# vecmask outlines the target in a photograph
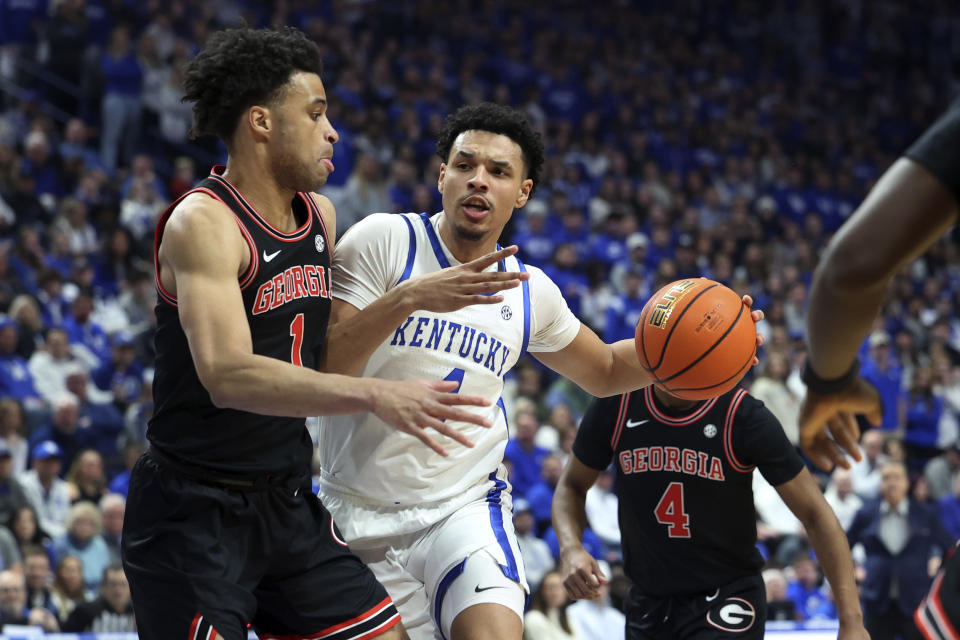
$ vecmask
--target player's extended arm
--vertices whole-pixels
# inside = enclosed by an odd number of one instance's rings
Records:
[[[487,267],[516,253],[518,249],[513,245],[464,264],[450,267],[409,279],[390,290],[362,310],[349,303],[334,299],[327,343],[320,369],[332,373],[357,374],[378,346],[387,338],[416,310],[447,312],[478,304],[495,304],[503,301],[503,296],[495,292],[519,286],[522,280],[529,280],[529,272],[514,272],[484,271]]]
[[[818,559],[833,592],[840,624],[839,640],[865,640],[869,637],[863,626],[862,612],[859,603],[852,559],[847,539],[834,513],[826,501],[813,478],[805,468],[791,480],[776,487],[777,491],[786,504],[802,523],[810,539]]]
[[[582,325],[579,332],[569,345],[556,352],[537,352],[532,354],[545,365],[572,381],[589,393],[598,397],[607,397],[640,389],[652,383],[652,378],[639,362],[634,340],[628,339],[609,344],[604,343],[589,327]],[[763,318],[763,311],[751,311],[755,324]],[[744,301],[748,307],[752,305],[752,298],[744,295]],[[763,345],[763,338],[758,333],[757,346]],[[755,356],[753,365],[759,363]]]
[[[958,210],[956,199],[939,179],[917,162],[905,157],[899,159],[881,178],[851,218],[832,239],[814,275],[807,318],[807,336],[810,368],[817,378],[830,381],[844,378],[854,365],[856,354],[878,311],[890,280],[901,267],[921,254],[956,222]],[[824,394],[811,390],[800,409],[801,445],[814,462],[826,470],[837,464],[849,467],[840,450],[831,442],[825,431],[827,426],[838,443],[859,461],[860,457],[856,443],[859,434],[852,414],[864,413],[876,424],[880,419],[879,397],[866,382],[856,380],[838,393]]]
[[[585,551],[582,545],[583,533],[588,523],[585,509],[586,493],[593,485],[601,473],[585,465],[572,453],[556,488],[552,504],[552,521],[560,549],[561,573],[567,593],[573,599],[593,598],[598,594],[600,584],[608,582],[608,578],[603,575],[596,560]]]
[[[442,419],[461,420],[476,424],[486,424],[485,420],[453,405],[487,405],[485,399],[446,393],[454,387],[448,383],[415,381],[395,382],[324,374],[254,353],[237,276],[247,248],[232,214],[213,199],[197,194],[184,200],[170,217],[165,227],[159,253],[161,277],[166,287],[177,295],[180,321],[184,329],[198,375],[215,405],[268,415],[297,417],[372,411],[394,427],[418,437],[440,453],[444,452],[423,429],[429,427],[462,442],[462,435],[446,427]]]

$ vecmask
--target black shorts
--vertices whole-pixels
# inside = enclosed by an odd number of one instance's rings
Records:
[[[711,640],[737,638],[743,640],[762,640],[764,635],[766,608],[765,590],[762,578],[757,575],[743,578],[721,587],[714,592],[682,597],[650,597],[639,594],[635,587],[630,590],[626,605],[626,640]]]
[[[347,548],[327,511],[316,496],[299,488],[300,478],[270,484],[259,490],[230,489],[185,475],[145,454],[132,470],[122,538],[122,560],[130,584],[140,639],[206,640],[213,628],[227,640],[246,640],[249,622],[261,638],[320,638],[328,640],[368,639],[399,623],[400,617],[388,595],[367,567]]]
[[[928,640],[960,640],[960,552],[954,551],[934,580],[929,593],[920,604],[914,615],[914,621],[924,638]]]

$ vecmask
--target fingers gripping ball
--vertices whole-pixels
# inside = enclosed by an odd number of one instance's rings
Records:
[[[756,349],[756,329],[749,310],[738,294],[721,284],[705,278],[691,278],[673,282],[660,289],[644,306],[635,334],[635,345],[641,365],[653,376],[655,385],[672,394],[690,400],[706,399],[721,395],[733,388],[750,368]]]

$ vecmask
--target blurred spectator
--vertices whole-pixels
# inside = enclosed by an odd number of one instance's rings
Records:
[[[17,353],[18,331],[16,323],[4,315],[0,320],[0,396],[8,396],[14,398],[24,406],[28,406],[34,411],[42,411],[44,403],[34,383],[34,379],[28,367],[27,361]]]
[[[72,371],[83,370],[87,367],[87,363],[76,354],[79,350],[72,347],[66,331],[61,328],[50,328],[47,332],[45,349],[35,351],[28,362],[28,367],[36,383],[37,389],[46,401],[52,405],[67,392],[66,378]]]
[[[0,573],[0,628],[9,625],[36,626],[46,631],[54,632],[59,630],[59,626],[55,617],[50,612],[43,609],[30,609],[27,605],[27,593],[25,580],[23,574],[15,571],[5,570]]]
[[[69,468],[77,454],[82,450],[93,445],[95,435],[92,428],[80,428],[80,407],[76,396],[66,391],[54,403],[52,418],[48,424],[40,427],[31,434],[29,440],[35,455],[43,442],[53,442],[57,447],[57,454],[64,467]]]
[[[69,490],[65,481],[59,477],[62,466],[62,451],[55,441],[47,440],[38,443],[31,450],[32,468],[19,478],[28,499],[34,508],[39,520],[40,529],[55,538],[62,536],[66,533],[65,521],[71,505]]]
[[[787,597],[787,582],[782,570],[774,567],[770,567],[761,573],[765,584],[767,607],[767,621],[790,621],[799,620],[795,602]]]
[[[577,637],[583,640],[621,640],[625,639],[626,623],[625,615],[610,605],[610,587],[608,582],[600,584],[599,592],[594,598],[576,601],[567,608],[566,613],[572,627],[577,630]],[[600,561],[600,570],[608,579],[611,575],[610,566],[604,561]]]
[[[16,544],[22,556],[26,558],[26,550],[32,547],[41,547],[52,562],[53,556],[53,547],[51,537],[39,527],[36,510],[31,504],[20,508],[6,526],[12,532]]]
[[[136,627],[129,585],[121,564],[112,564],[104,568],[100,585],[100,597],[90,602],[80,604],[75,608],[63,625],[63,630],[78,632],[87,631],[98,632],[136,632]]]
[[[87,449],[79,453],[70,467],[66,477],[67,485],[73,504],[83,501],[98,505],[107,492],[102,455],[95,449]]]
[[[66,621],[74,609],[88,600],[83,577],[83,563],[77,556],[68,556],[61,557],[57,565],[52,592],[52,598],[57,610],[57,615],[61,624]]]
[[[9,317],[16,323],[18,338],[16,353],[25,360],[29,360],[33,353],[42,343],[42,336],[44,328],[43,321],[39,307],[34,299],[30,295],[21,294],[12,299],[9,309]]]
[[[331,194],[337,211],[337,237],[339,237],[356,222],[373,212],[394,212],[393,203],[390,198],[381,165],[373,155],[362,154],[357,157],[354,171],[339,195]]]
[[[553,494],[563,470],[563,461],[557,454],[549,454],[542,460],[541,467],[540,480],[527,490],[526,496],[533,514],[538,534],[542,534],[551,525],[551,511]]]
[[[888,461],[883,451],[884,443],[883,432],[878,429],[870,429],[863,433],[860,444],[863,455],[863,459],[859,462],[852,462],[851,473],[854,491],[861,499],[866,500],[878,497],[880,492],[881,476],[881,468]]]
[[[122,161],[129,162],[133,157],[139,138],[141,115],[140,93],[143,73],[130,42],[131,36],[129,27],[125,25],[115,26],[111,33],[109,46],[102,56],[100,66],[104,79],[104,90],[101,105],[101,115],[103,126],[100,155],[108,172],[112,173]]]
[[[102,536],[108,547],[111,557],[111,562],[120,562],[120,545],[126,501],[124,496],[112,493],[104,494],[99,504],[103,520],[103,529]]]
[[[626,272],[624,279],[624,292],[613,300],[607,310],[605,325],[604,340],[609,343],[614,341],[633,338],[642,310],[648,299],[650,292],[644,288],[644,268],[639,265],[635,265]]]
[[[536,591],[545,574],[554,568],[555,564],[553,555],[546,543],[535,535],[533,515],[528,502],[521,498],[514,501],[513,510],[514,514],[513,521],[517,539],[517,543],[524,561],[525,574],[531,591]]]
[[[146,446],[144,441],[129,441],[124,445],[123,452],[125,469],[111,479],[109,486],[109,493],[118,494],[124,497],[128,496],[130,476],[130,473],[137,460],[146,450]]]
[[[21,405],[15,400],[10,398],[1,398],[0,403],[0,445],[4,446],[10,451],[13,462],[13,474],[18,475],[24,472],[27,467],[28,451],[29,447],[24,435],[26,431],[25,418]]]
[[[561,576],[555,572],[549,572],[544,577],[538,590],[533,593],[530,602],[530,607],[524,617],[524,640],[579,640],[581,636],[571,622],[567,614],[567,610],[571,603],[564,589]]]
[[[79,349],[78,353],[84,354],[89,369],[94,369],[110,359],[110,347],[107,335],[103,328],[93,319],[94,299],[92,292],[81,290],[72,303],[70,315],[63,320],[63,328],[66,332],[72,346]]]
[[[786,382],[791,372],[788,359],[783,353],[772,352],[767,355],[762,374],[756,378],[750,387],[750,393],[764,404],[774,415],[782,426],[785,433],[792,444],[797,445],[799,441],[799,407],[801,399],[787,386]]]
[[[753,489],[755,506],[758,518],[757,525],[758,540],[772,552],[772,562],[779,566],[787,566],[807,545],[802,524],[782,499],[776,489],[769,484],[759,471],[754,470],[753,475]]]
[[[938,507],[940,518],[945,528],[954,539],[960,540],[960,475],[955,479],[952,493],[946,495],[940,498],[938,502]]]
[[[928,462],[925,468],[924,473],[930,487],[931,495],[935,501],[952,494],[957,478],[960,474],[960,440],[956,440],[941,454]]]
[[[611,467],[598,475],[596,483],[587,491],[585,505],[586,514],[590,528],[594,531],[607,549],[607,556],[612,554],[618,558],[620,554],[621,538],[618,515],[618,497],[613,491],[615,476],[615,472]]]
[[[907,499],[908,483],[906,469],[901,462],[889,462],[882,467],[881,499],[867,502],[856,516],[848,532],[850,545],[863,544],[865,556],[865,577],[861,588],[865,626],[873,639],[882,640],[898,634],[906,638],[920,638],[913,623],[913,613],[928,590],[939,562],[931,563],[953,546],[954,539],[944,529],[934,508]]]
[[[794,602],[796,611],[801,620],[812,619],[816,611],[822,608],[824,604],[828,599],[821,586],[822,579],[816,564],[810,555],[805,552],[795,558],[792,564],[794,578],[788,582],[786,594],[788,598]]]
[[[66,534],[54,540],[55,553],[59,557],[70,555],[78,557],[83,562],[83,577],[85,586],[92,591],[100,585],[103,570],[110,564],[110,555],[106,544],[101,535],[102,529],[102,517],[96,505],[85,501],[72,505],[66,519]]]
[[[831,475],[830,480],[824,493],[824,497],[835,513],[844,531],[848,529],[856,514],[863,505],[862,499],[854,492],[853,479],[850,471],[838,466]]]
[[[550,453],[548,449],[538,446],[534,443],[540,424],[535,414],[528,410],[517,415],[514,420],[515,434],[508,442],[505,449],[504,458],[512,464],[510,479],[514,496],[524,497],[531,488],[540,481],[542,464],[544,460]]]
[[[61,201],[58,210],[58,216],[54,223],[53,229],[65,235],[68,242],[70,252],[76,257],[83,257],[92,255],[99,250],[99,239],[97,231],[89,220],[87,204],[76,198],[68,197]]]
[[[901,422],[904,426],[903,442],[906,448],[910,468],[917,471],[922,470],[928,460],[936,455],[940,421],[943,413],[943,399],[934,394],[932,372],[929,367],[920,367],[914,373],[909,392],[901,394],[898,408],[902,417]]]
[[[13,463],[11,451],[0,442],[0,523],[10,522],[18,511],[29,504],[23,488],[13,474]]]
[[[27,606],[31,609],[38,608],[47,610],[55,619],[57,615],[57,610],[52,598],[52,590],[53,578],[50,557],[42,547],[36,546],[30,546],[23,550],[24,564],[24,572],[27,590]]]
[[[115,334],[111,339],[112,349],[111,358],[93,372],[91,378],[100,390],[112,392],[114,404],[119,408],[124,409],[140,397],[143,377],[143,365],[136,359],[134,337],[130,334],[123,331]]]
[[[883,421],[880,428],[890,431],[895,430],[900,426],[898,405],[903,379],[902,369],[896,362],[891,354],[889,334],[878,331],[871,334],[868,339],[869,349],[869,356],[865,358],[861,368],[861,376],[875,386],[880,394],[883,405]]]

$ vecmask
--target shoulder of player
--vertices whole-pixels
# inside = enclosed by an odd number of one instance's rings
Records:
[[[182,249],[188,254],[196,254],[209,255],[214,252],[218,253],[235,251],[238,258],[246,248],[246,243],[239,228],[236,216],[224,203],[202,192],[195,192],[188,195],[179,202],[170,213],[163,228],[162,248],[166,254]]]
[[[371,244],[379,243],[385,240],[391,242],[403,240],[405,247],[409,237],[408,224],[404,220],[404,214],[384,213],[371,213],[352,225],[343,236],[343,242]]]
[[[733,417],[734,424],[739,425],[752,425],[761,427],[770,424],[780,428],[781,426],[778,420],[762,401],[756,398],[744,390],[743,394],[738,394],[737,391],[732,392],[733,396],[732,402],[737,402],[736,412]]]
[[[336,236],[336,210],[331,200],[326,196],[313,192],[305,193],[313,202],[318,209],[323,220],[326,231],[330,242],[335,243],[337,239]]]

